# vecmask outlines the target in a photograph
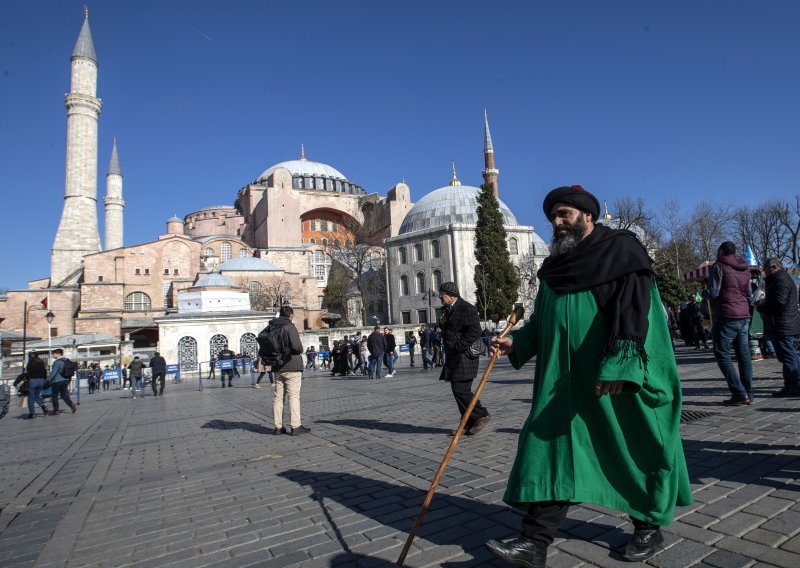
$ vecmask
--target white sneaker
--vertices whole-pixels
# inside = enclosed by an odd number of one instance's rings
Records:
[[[385,377],[390,378],[394,376],[394,373],[390,373],[390,374],[385,375]]]
[[[258,384],[257,383],[253,385],[252,384],[253,388],[259,389],[263,388]]]

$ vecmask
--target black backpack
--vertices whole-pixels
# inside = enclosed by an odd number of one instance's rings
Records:
[[[284,365],[290,360],[291,356],[287,331],[283,328],[286,326],[272,326],[270,325],[261,331],[257,337],[257,341],[259,345],[259,356],[265,365],[279,367]]]
[[[60,374],[67,379],[73,378],[78,368],[78,363],[66,358],[65,358],[63,367]]]

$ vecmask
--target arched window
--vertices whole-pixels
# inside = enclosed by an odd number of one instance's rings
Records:
[[[407,264],[407,255],[406,248],[401,246],[398,250],[398,258],[399,264]]]
[[[432,290],[438,291],[442,283],[442,274],[440,270],[435,270],[432,275]]]
[[[149,296],[142,292],[134,292],[126,296],[124,306],[125,311],[143,311],[150,310],[151,306],[151,300]]]
[[[517,255],[518,253],[518,242],[516,238],[513,237],[509,239],[509,251],[511,255]]]
[[[262,290],[262,286],[259,282],[253,281],[247,285],[251,306],[255,303],[261,298]]]
[[[311,237],[309,241],[312,244],[316,244],[316,238],[312,237]]]
[[[416,293],[423,293],[426,291],[425,280],[425,275],[422,271],[416,274]]]
[[[414,245],[414,258],[415,262],[419,262],[423,261],[423,248],[422,244],[418,243]]]
[[[327,238],[323,238],[321,244],[326,247],[328,246],[328,240]]]
[[[220,351],[224,349],[227,344],[228,346],[228,341],[226,336],[221,334],[217,334],[211,337],[209,344],[210,352],[210,357],[217,358]]]
[[[197,371],[197,342],[192,336],[184,336],[179,340],[177,349],[178,353],[178,362],[181,368],[181,372],[192,371]]]
[[[239,353],[254,360],[257,356],[258,352],[258,345],[256,336],[252,333],[249,332],[242,335],[240,339],[240,346]]]
[[[212,248],[205,248],[203,252],[203,255],[207,257],[215,256],[214,252]]]
[[[322,251],[316,251],[313,253],[312,264],[312,276],[318,280],[327,281],[328,275],[331,265],[331,260],[329,256]]]
[[[246,258],[250,256],[250,255],[247,249],[243,248],[242,247],[239,251],[239,257],[242,258]]]
[[[431,254],[432,258],[440,258],[440,245],[438,240],[433,240],[431,243]]]
[[[409,296],[409,285],[408,278],[405,274],[400,277],[400,296]]]
[[[232,245],[228,242],[223,242],[220,248],[221,252],[220,257],[221,262],[225,262],[231,259],[232,255]]]

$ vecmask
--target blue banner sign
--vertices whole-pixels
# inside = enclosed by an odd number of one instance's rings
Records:
[[[180,365],[178,364],[170,364],[168,365],[167,366],[167,374],[178,374],[180,371]]]

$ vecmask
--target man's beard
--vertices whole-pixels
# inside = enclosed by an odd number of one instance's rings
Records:
[[[555,227],[553,229],[553,239],[550,245],[550,257],[572,252],[576,248],[583,238],[586,228],[586,224],[582,217],[578,217],[574,224],[560,227],[565,230],[561,235]]]

